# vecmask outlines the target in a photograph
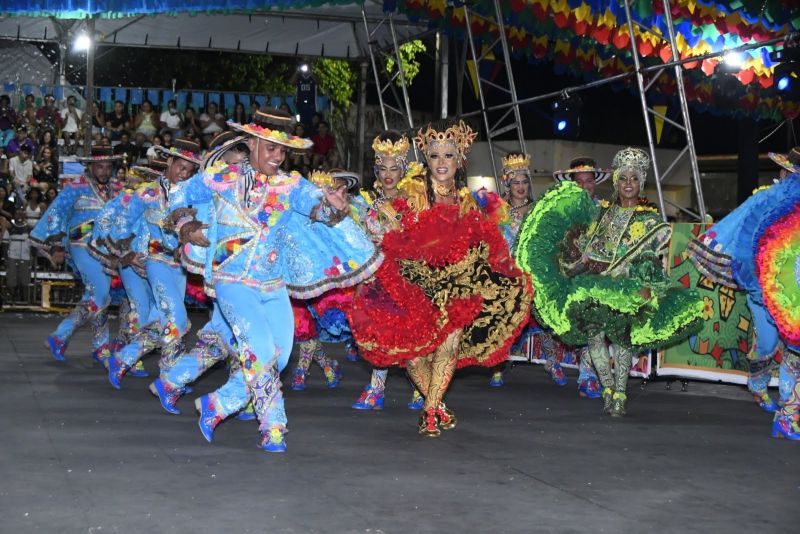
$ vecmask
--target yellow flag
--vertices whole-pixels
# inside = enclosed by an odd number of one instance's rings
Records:
[[[656,132],[656,144],[660,143],[661,136],[663,131],[664,123],[664,119],[657,115],[654,115]],[[657,113],[663,116],[666,116],[667,109],[667,105],[657,105],[653,106],[653,110]]]

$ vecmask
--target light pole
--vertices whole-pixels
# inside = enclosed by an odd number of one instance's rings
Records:
[[[84,130],[83,153],[85,157],[91,155],[92,129],[92,109],[94,101],[94,53],[96,45],[95,40],[95,22],[93,18],[87,19],[87,26],[86,31],[78,34],[75,39],[73,47],[78,52],[85,51],[87,64],[86,73],[86,88],[84,118]]]

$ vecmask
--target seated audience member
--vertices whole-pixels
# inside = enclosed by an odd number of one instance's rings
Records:
[[[134,141],[135,153],[136,161],[143,162],[143,160],[146,160],[146,153],[150,145],[145,136],[141,133],[137,133]]]
[[[173,136],[181,137],[184,119],[182,114],[177,109],[177,101],[173,99],[168,101],[166,110],[161,113],[159,119],[159,128],[160,132],[170,131]]]
[[[37,188],[31,188],[25,199],[24,210],[26,219],[29,229],[33,229],[38,222],[45,210],[46,206],[43,200],[44,198],[42,191]]]
[[[6,148],[6,153],[10,156],[16,154],[23,145],[27,146],[31,154],[35,154],[35,145],[28,135],[27,127],[21,126],[17,128],[15,137],[9,142]]]
[[[173,137],[171,133],[172,132],[167,131],[161,136],[163,140],[162,144],[165,148],[169,148],[172,147],[173,143]]]
[[[234,109],[233,114],[228,118],[236,123],[243,124],[247,124],[248,120],[245,110],[244,106],[241,102],[237,102]]]
[[[36,111],[36,123],[38,128],[46,128],[57,132],[61,130],[63,126],[63,122],[60,114],[55,105],[55,97],[51,94],[47,94],[45,97],[43,106]]]
[[[0,226],[2,230],[7,229],[12,219],[17,208],[12,196],[10,194],[8,187],[4,185],[0,185]]]
[[[114,104],[113,111],[106,116],[106,132],[110,137],[111,140],[119,140],[120,137],[123,131],[129,131],[131,127],[131,121],[122,101],[118,100]]]
[[[46,129],[42,131],[38,140],[38,145],[36,153],[36,159],[38,160],[42,153],[45,148],[50,148],[52,153],[55,158],[58,154],[58,143],[56,139],[52,130]]]
[[[15,126],[17,122],[17,115],[11,104],[11,101],[8,95],[0,95],[0,146],[6,147],[8,143],[15,135]]]
[[[204,143],[207,147],[209,141],[218,133],[222,131],[226,128],[225,118],[218,110],[217,104],[213,102],[208,102],[207,109],[199,118],[200,124],[202,128],[202,132]]]
[[[319,168],[324,162],[330,151],[336,149],[336,145],[334,137],[329,132],[329,124],[325,121],[320,121],[318,128],[318,134],[312,135],[311,139],[314,144],[312,148],[313,157],[312,164],[314,168]]]
[[[58,184],[59,170],[59,165],[53,149],[48,146],[44,146],[37,161],[34,164],[34,177],[39,188],[45,190]]]
[[[66,154],[71,155],[75,154],[80,137],[81,131],[81,125],[82,111],[76,107],[76,96],[70,95],[67,99],[67,106],[61,110],[60,115],[63,124],[62,135],[65,145]]]
[[[43,201],[46,207],[48,207],[56,197],[58,194],[58,186],[52,185],[46,190]]]
[[[33,131],[36,127],[36,118],[37,110],[35,106],[35,98],[33,94],[29,94],[25,96],[25,106],[19,117],[19,121],[20,125],[25,126],[28,130]]]
[[[146,158],[150,161],[156,160],[160,159],[159,156],[154,147],[159,146],[163,146],[163,138],[159,135],[155,135],[152,141],[152,145],[147,150],[145,154]]]
[[[255,122],[254,118],[257,111],[259,111],[261,106],[260,105],[256,100],[252,100],[250,106],[250,114],[248,118],[248,122]]]
[[[92,109],[92,135],[95,136],[99,134],[102,134],[103,130],[106,126],[106,115],[104,111],[98,106],[97,102],[93,102]]]
[[[124,160],[128,165],[132,164],[138,159],[137,152],[138,150],[135,144],[130,141],[129,133],[123,132],[120,137],[120,141],[113,149],[113,155],[123,155],[125,159]]]
[[[290,150],[287,151],[287,156],[286,161],[288,165],[288,170],[295,170],[299,172],[304,176],[308,176],[311,169],[311,153],[307,150]],[[300,137],[305,137],[305,126],[301,123],[295,124],[293,134]]]
[[[3,241],[7,244],[6,261],[6,286],[12,301],[27,301],[27,291],[30,284],[30,256],[31,243],[29,237],[30,229],[27,224],[24,208],[18,208],[9,222],[3,233]]]
[[[139,112],[136,117],[134,123],[134,128],[135,132],[144,134],[148,138],[150,138],[158,132],[158,120],[156,112],[153,109],[152,104],[149,100],[145,100],[142,105]]]
[[[193,107],[186,107],[184,114],[184,136],[188,138],[198,137],[202,137],[202,127]]]
[[[26,193],[33,178],[33,163],[31,159],[31,150],[25,145],[19,148],[19,152],[9,160],[9,169],[13,185],[13,190],[22,196]]]

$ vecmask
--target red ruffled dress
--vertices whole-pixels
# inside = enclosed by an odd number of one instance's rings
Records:
[[[439,204],[418,213],[412,210],[407,199],[398,199],[392,204],[401,216],[402,229],[386,232],[382,243],[385,260],[373,278],[358,288],[348,315],[353,334],[364,358],[377,367],[403,363],[407,360],[431,354],[454,330],[463,329],[457,357],[457,368],[472,365],[493,366],[507,359],[509,348],[528,322],[533,292],[528,276],[520,271],[511,256],[506,242],[498,228],[500,198],[490,192],[480,200],[483,209],[466,190],[462,190],[460,206]]]

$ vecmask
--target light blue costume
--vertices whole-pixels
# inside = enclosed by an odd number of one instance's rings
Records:
[[[145,258],[145,274],[153,293],[160,329],[161,358],[158,365],[162,369],[169,369],[183,352],[183,336],[188,332],[190,325],[185,305],[186,273],[173,256],[173,250],[178,244],[177,237],[165,229],[168,213],[170,190],[174,187],[165,176],[156,181],[143,184],[132,192],[126,192],[121,195],[121,205],[120,222],[111,231],[111,239],[117,244],[130,239],[130,248],[123,247],[122,253],[131,252]],[[153,334],[151,330],[143,330],[127,345],[114,355],[109,366],[109,380],[117,388],[125,373],[153,348]]]
[[[120,333],[111,345],[112,353],[123,347],[144,330],[150,331],[150,337],[156,339],[160,328],[155,310],[155,303],[151,289],[144,275],[132,266],[119,266],[119,259],[123,253],[115,247],[112,235],[117,233],[116,229],[126,223],[123,219],[123,195],[131,194],[134,190],[128,189],[107,203],[100,212],[95,222],[90,243],[88,247],[93,256],[106,266],[106,272],[113,275],[118,273],[126,293],[125,306],[120,305]],[[140,376],[147,376],[142,372]]]
[[[251,396],[262,434],[284,432],[287,423],[279,377],[280,372],[287,364],[292,345],[293,319],[289,293],[298,298],[311,298],[333,288],[353,285],[370,277],[379,265],[381,257],[369,240],[352,220],[345,219],[331,227],[314,221],[334,222],[334,213],[321,202],[321,191],[296,173],[266,176],[245,165],[227,165],[220,162],[181,184],[172,195],[171,206],[176,210],[213,203],[213,218],[205,234],[210,243],[204,258],[203,272],[207,285],[213,288],[219,307],[234,333],[242,367],[241,384],[233,380],[229,383],[236,393],[224,398],[214,393],[203,406],[205,416],[222,420],[215,415],[219,408],[238,399],[243,407]],[[176,211],[178,230],[189,222],[184,211]]]
[[[102,264],[90,254],[88,247],[95,221],[105,203],[114,195],[114,188],[109,184],[101,185],[90,179],[82,176],[69,182],[53,201],[30,234],[33,244],[46,253],[55,245],[63,248],[72,267],[81,278],[85,289],[81,301],[48,338],[47,342],[54,357],[63,361],[65,351],[71,337],[77,328],[88,322],[92,325],[93,331],[92,345],[94,358],[101,362],[109,357],[109,340],[107,320],[107,308],[110,303],[111,276],[105,272]]]
[[[773,222],[772,212],[779,213],[800,200],[800,175],[793,174],[765,190],[758,192],[688,245],[689,257],[701,273],[717,283],[747,292],[747,304],[751,312],[756,339],[755,345],[748,356],[751,360],[748,386],[764,411],[775,412],[780,407],[785,407],[791,394],[791,388],[783,384],[794,384],[800,381],[800,347],[789,347],[789,352],[785,353],[780,365],[780,406],[767,396],[767,386],[770,380],[774,357],[781,343],[779,332],[771,315],[764,304],[762,289],[757,277],[756,266],[757,239],[763,234],[764,226]]]

